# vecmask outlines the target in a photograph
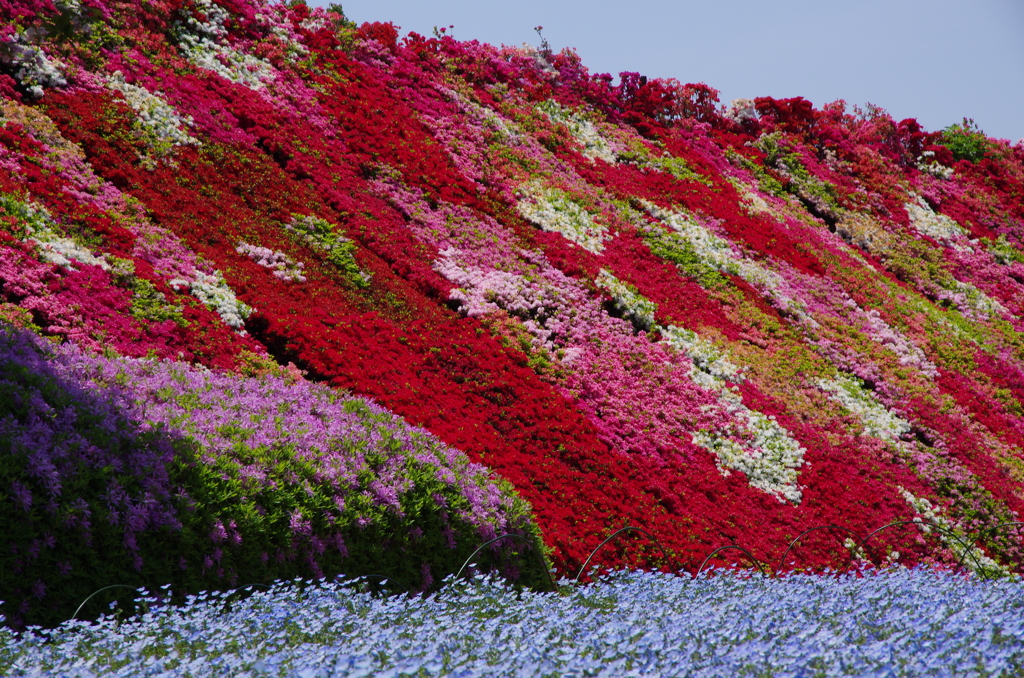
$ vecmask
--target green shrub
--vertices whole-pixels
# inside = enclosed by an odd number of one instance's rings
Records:
[[[373,403],[305,382],[274,376],[251,378],[216,373],[178,363],[89,355],[70,345],[54,346],[23,330],[0,324],[0,530],[8,543],[0,553],[0,599],[9,625],[53,625],[69,617],[86,597],[104,586],[117,584],[154,589],[169,583],[176,596],[284,579],[380,574],[396,582],[392,590],[427,590],[457,570],[482,542],[495,535],[518,534],[534,545],[530,548],[511,538],[474,558],[482,569],[495,569],[531,587],[545,582],[547,565],[528,504],[515,494],[509,483]],[[125,598],[122,590],[96,597],[80,616],[96,616],[113,598]]]
[[[956,160],[966,160],[975,163],[983,159],[990,147],[990,143],[984,133],[980,130],[972,119],[964,118],[962,123],[953,124],[943,130],[941,144],[952,152]]]

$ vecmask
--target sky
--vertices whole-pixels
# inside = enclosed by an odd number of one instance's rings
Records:
[[[543,35],[555,51],[574,47],[591,73],[639,72],[650,77],[676,78],[684,83],[701,81],[719,90],[723,104],[737,98],[802,96],[818,106],[843,98],[849,106],[870,103],[885,109],[896,120],[914,117],[928,130],[937,130],[970,117],[988,135],[1014,142],[1024,137],[1024,0],[633,0],[629,3],[574,0],[335,0],[353,22],[392,21],[405,34],[411,30],[430,37],[435,27],[455,26],[448,31],[458,39],[510,45],[541,43],[533,27],[543,26]],[[309,0],[309,4],[326,5],[322,0]]]

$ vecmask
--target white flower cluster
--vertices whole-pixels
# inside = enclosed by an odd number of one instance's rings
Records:
[[[546,231],[559,233],[572,242],[595,254],[600,254],[604,248],[604,242],[610,238],[607,227],[596,222],[591,214],[564,191],[553,188],[545,188],[540,181],[535,180],[521,185],[517,192],[520,196],[517,206],[518,212],[526,219]]]
[[[567,110],[553,100],[547,100],[537,105],[536,109],[547,116],[553,123],[565,125],[575,140],[583,147],[582,155],[592,160],[598,158],[610,164],[614,164],[618,161],[616,154],[609,142],[598,130],[592,122],[578,113]]]
[[[703,262],[724,273],[738,276],[772,299],[778,307],[797,318],[801,322],[813,326],[818,325],[809,314],[804,303],[783,293],[787,286],[781,275],[737,253],[729,241],[716,235],[690,215],[663,209],[653,203],[642,201],[647,212],[670,228],[673,235],[686,243]]]
[[[684,353],[691,359],[693,366],[691,373],[693,380],[703,386],[719,391],[727,392],[730,385],[742,383],[745,379],[744,369],[729,360],[724,350],[690,330],[672,325],[659,328],[664,342],[673,348]]]
[[[601,269],[595,281],[597,286],[607,291],[611,295],[617,309],[637,326],[648,331],[654,324],[654,315],[656,311],[656,304],[641,296],[635,287],[621,281],[605,269]]]
[[[692,435],[693,442],[716,455],[718,469],[726,476],[731,469],[743,472],[752,486],[774,496],[780,500],[798,504],[803,497],[798,482],[799,469],[803,466],[805,450],[775,418],[748,408],[735,391],[745,379],[742,368],[731,362],[723,350],[689,330],[672,325],[659,328],[665,343],[687,354],[693,365],[690,376],[697,384],[717,392],[735,418],[740,430],[745,434],[742,444],[717,432],[700,431]]]
[[[865,388],[859,380],[851,376],[841,375],[833,379],[819,379],[814,383],[828,394],[829,398],[839,403],[862,423],[864,434],[897,444],[911,431],[911,424],[886,408]]]
[[[727,476],[730,469],[743,472],[751,486],[772,495],[781,502],[799,504],[802,499],[802,492],[798,483],[799,470],[804,464],[805,449],[774,418],[752,410],[740,404],[735,409],[734,414],[750,437],[743,446],[729,438],[704,431],[692,434],[693,442],[715,454],[719,471]]]
[[[276,38],[285,49],[290,60],[300,60],[309,56],[309,49],[295,38],[288,15],[284,12],[284,5],[270,5],[266,12],[258,10],[254,17],[259,27]],[[316,31],[327,24],[326,18],[313,14],[299,23],[304,29]]]
[[[306,18],[299,22],[299,28],[306,31],[315,32],[331,26],[330,22],[326,15],[320,14],[311,14]]]
[[[603,312],[595,300],[589,298],[582,286],[571,285],[560,272],[553,272],[554,280],[545,277],[495,269],[485,270],[464,260],[464,253],[454,247],[440,251],[440,258],[434,263],[434,269],[457,286],[450,294],[450,299],[462,302],[462,312],[471,317],[479,317],[501,310],[520,319],[523,328],[534,338],[530,341],[533,349],[553,355],[568,363],[573,361],[582,349],[572,346],[574,337],[579,338],[587,321],[600,317]]]
[[[713,234],[689,214],[663,209],[651,202],[642,199],[641,203],[648,214],[660,221],[682,237],[694,250],[698,257],[720,270],[727,270],[731,273],[735,273],[735,266],[733,262],[736,257],[733,253],[732,246],[728,241]]]
[[[700,259],[718,270],[731,274],[739,274],[740,258],[734,253],[732,243],[715,235],[690,215],[683,213],[664,209],[649,201],[641,201],[648,214],[662,222],[690,246]]]
[[[205,16],[206,20],[201,22],[194,14],[188,14],[174,24],[173,33],[186,57],[197,66],[214,72],[227,79],[255,90],[263,89],[266,83],[275,79],[274,67],[267,61],[238,51],[227,44],[227,30],[225,26],[230,16],[228,11],[209,0],[195,0],[194,7]]]
[[[733,100],[725,114],[725,117],[735,122],[740,123],[747,121],[756,121],[758,117],[756,110],[754,101],[747,98],[739,98]]]
[[[61,266],[65,266],[73,270],[72,260],[85,264],[98,266],[105,270],[109,270],[110,266],[102,255],[96,256],[73,240],[58,235],[50,231],[36,231],[28,240],[34,242],[38,247],[40,260]]]
[[[27,33],[16,33],[6,41],[0,41],[0,62],[12,70],[14,78],[36,98],[43,96],[45,87],[61,87],[67,84],[58,62],[49,59],[40,47],[29,43]]]
[[[286,282],[306,282],[306,278],[303,274],[304,263],[296,262],[289,258],[284,252],[276,251],[260,246],[256,246],[241,242],[236,247],[237,252],[247,257],[259,265],[272,270],[275,277]]]
[[[915,519],[921,531],[929,535],[935,528],[922,520],[926,520],[943,529],[935,530],[940,538],[953,553],[962,565],[979,574],[990,576],[995,574],[1007,576],[1009,571],[987,555],[978,546],[973,546],[970,536],[947,518],[941,508],[932,504],[928,499],[916,496],[899,485],[897,490],[918,515]]]
[[[740,201],[741,205],[746,212],[751,215],[767,215],[774,218],[778,218],[776,210],[760,195],[756,192],[752,190],[737,179],[729,177],[729,181],[737,191],[740,197]]]
[[[196,270],[195,279],[191,281],[179,278],[171,279],[168,284],[176,290],[186,288],[205,305],[218,314],[227,325],[239,331],[243,328],[245,319],[252,313],[253,309],[237,299],[235,295],[220,272],[216,271],[212,274],[206,274]]]
[[[118,71],[106,80],[108,86],[121,93],[125,101],[138,115],[138,121],[141,126],[169,146],[200,145],[199,141],[186,132],[184,128],[191,127],[194,123],[190,116],[180,117],[172,106],[165,101],[159,94],[150,92],[142,87],[126,83],[122,73]]]
[[[948,216],[935,213],[921,196],[912,196],[915,202],[905,203],[905,208],[915,229],[922,234],[927,235],[962,254],[972,254],[982,247],[977,239],[971,239],[968,232]],[[953,279],[954,289],[942,289],[937,292],[938,299],[951,301],[964,316],[972,320],[982,320],[992,316],[1006,317],[1010,313],[1000,302],[990,297],[971,283]]]
[[[1001,317],[1010,317],[1010,311],[997,300],[989,296],[972,284],[954,279],[955,290],[941,289],[937,292],[937,297],[941,300],[947,300],[953,303],[962,314],[969,319],[975,321],[984,320],[992,316]]]
[[[921,155],[917,163],[917,169],[944,180],[950,179],[954,173],[954,169],[943,165],[935,160],[930,159],[935,156],[934,151],[924,151]]]
[[[950,240],[958,236],[967,237],[967,232],[952,219],[945,215],[935,213],[923,198],[919,196],[912,196],[915,201],[906,203],[904,207],[914,228],[919,232],[945,244]]]
[[[35,245],[38,258],[44,262],[67,267],[74,271],[73,261],[89,265],[95,265],[107,271],[111,267],[102,254],[98,256],[72,239],[59,235],[52,230],[53,218],[44,207],[27,202],[7,200],[0,207],[4,211],[13,211],[16,217],[23,227],[23,231],[19,234],[25,242],[29,242]]]

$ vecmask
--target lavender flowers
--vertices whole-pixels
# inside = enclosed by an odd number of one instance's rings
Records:
[[[91,355],[71,345],[53,345],[25,331],[0,325],[0,452],[6,461],[0,474],[4,505],[0,521],[13,546],[0,557],[0,566],[15,576],[3,584],[4,613],[12,624],[59,622],[90,592],[110,583],[157,586],[168,583],[185,592],[299,575],[316,578],[337,574],[383,573],[403,582],[403,588],[424,589],[458,567],[480,542],[505,533],[535,535],[527,505],[501,480],[420,429],[412,428],[376,404],[282,374],[247,379],[180,363]],[[496,562],[505,556],[498,551],[482,555]],[[535,552],[528,565],[544,562]],[[520,567],[508,561],[507,573]]]

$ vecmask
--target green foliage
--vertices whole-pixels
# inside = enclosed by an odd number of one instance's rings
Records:
[[[46,213],[19,199],[12,195],[0,193],[0,230],[22,240],[39,231],[47,231],[50,227],[50,221]]]
[[[371,275],[362,271],[355,259],[354,254],[357,248],[355,243],[336,232],[335,227],[325,220],[314,216],[293,215],[286,229],[305,244],[322,253],[328,261],[349,281],[357,287],[364,289],[370,286]]]
[[[104,403],[92,401],[71,389],[56,376],[14,361],[0,363],[0,487],[5,489],[0,501],[0,533],[4,534],[5,548],[0,550],[0,599],[11,601],[17,591],[31,591],[38,581],[47,587],[31,619],[40,623],[53,623],[73,613],[72,601],[80,601],[97,589],[96,581],[106,584],[138,580],[138,573],[132,569],[132,559],[125,553],[123,527],[113,525],[101,493],[115,480],[128,494],[143,494],[139,477],[120,472],[111,466],[87,463],[89,449],[107,450],[114,457],[129,458],[133,452],[155,448],[165,433],[156,429],[144,430],[125,418],[104,416]],[[63,446],[69,456],[82,455],[73,476],[63,478],[56,496],[47,491],[38,475],[30,472],[32,424],[28,403],[32,397],[40,397],[57,417],[74,419],[74,431],[59,431],[49,442],[55,446]],[[161,531],[152,534],[143,546],[143,556],[149,560],[149,576],[157,578],[171,574],[159,562],[167,558],[164,539],[170,535]],[[32,492],[32,501],[27,511],[16,502],[12,491],[15,482]],[[75,525],[85,519],[90,523],[88,531]],[[5,616],[12,619],[14,610],[4,609]],[[110,557],[115,553],[125,554],[122,558]]]
[[[157,322],[171,320],[180,325],[184,325],[185,321],[181,307],[168,302],[166,296],[157,290],[156,286],[150,281],[136,277],[134,263],[130,260],[108,256],[111,266],[110,272],[116,285],[131,292],[131,315],[140,321]]]
[[[685,274],[694,278],[706,289],[719,290],[727,288],[729,284],[726,278],[717,270],[710,266],[701,259],[687,240],[679,234],[654,225],[640,230],[641,237],[655,255],[673,263]]]
[[[651,165],[670,174],[675,178],[682,181],[694,181],[709,186],[714,185],[711,181],[692,170],[684,160],[670,155],[651,157]]]
[[[977,163],[985,157],[986,152],[990,150],[990,142],[983,132],[978,128],[973,119],[964,118],[962,122],[951,125],[943,129],[941,144],[951,151],[957,160],[967,160],[973,163]]]
[[[758,181],[759,188],[764,192],[779,197],[786,195],[786,190],[782,183],[780,182],[768,172],[766,168],[741,154],[730,147],[726,147],[725,152],[727,157],[733,164],[743,168],[751,172]]]
[[[807,170],[798,153],[785,147],[781,142],[782,133],[763,134],[753,145],[766,154],[765,164],[775,168],[788,180],[788,184],[783,185],[754,163],[751,169],[759,179],[760,187],[767,192],[781,196],[783,191],[791,192],[807,204],[823,211],[835,213],[840,210],[837,199],[838,193],[835,186],[814,176]]]
[[[681,181],[694,181],[711,187],[714,183],[694,171],[685,160],[664,152],[653,151],[638,140],[630,139],[626,149],[617,153],[618,159],[622,162],[633,164],[643,167],[648,166],[667,173]]]
[[[131,289],[133,293],[131,303],[131,311],[133,316],[140,320],[156,322],[171,320],[180,325],[185,323],[181,308],[167,302],[165,295],[157,290],[154,284],[144,279],[134,278]]]
[[[986,246],[989,251],[1000,264],[1007,265],[1014,263],[1024,263],[1024,252],[1018,247],[1009,242],[1005,234],[1000,234],[994,241],[987,238],[981,238],[981,240]]]
[[[327,7],[328,12],[334,13],[335,28],[340,32],[343,31],[353,34],[357,31],[358,27],[357,23],[347,18],[342,5],[334,3],[329,3]]]

